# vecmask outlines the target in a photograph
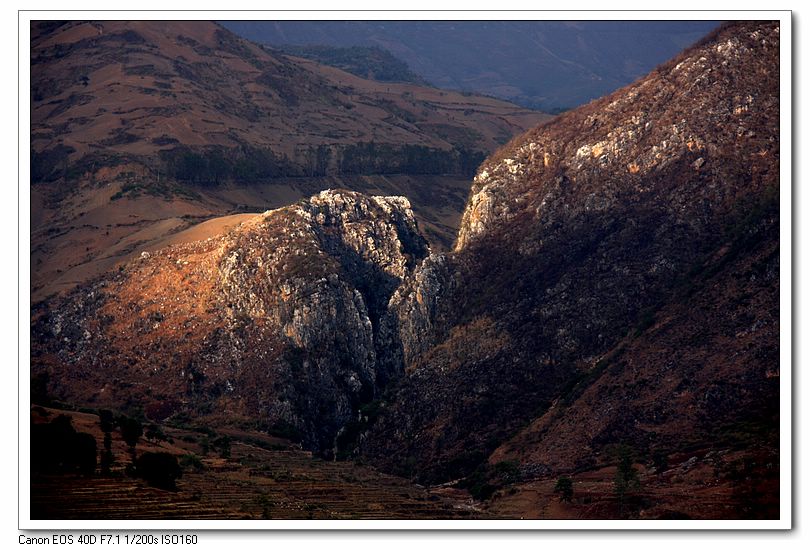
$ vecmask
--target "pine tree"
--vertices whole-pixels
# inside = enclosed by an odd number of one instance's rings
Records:
[[[633,464],[633,453],[631,448],[626,445],[620,445],[617,449],[618,464],[614,480],[614,490],[616,494],[619,506],[619,515],[624,518],[626,499],[628,494],[637,490],[640,486],[640,482],[637,471]]]
[[[560,493],[560,501],[572,502],[573,494],[573,484],[571,479],[567,477],[563,476],[557,480],[554,490],[555,493]]]

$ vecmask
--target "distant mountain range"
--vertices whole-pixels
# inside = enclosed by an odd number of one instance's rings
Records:
[[[485,156],[507,140],[551,116],[496,99],[440,90],[417,84],[369,80],[317,62],[260,47],[209,21],[59,22],[33,22],[31,30],[31,149],[33,290],[37,298],[86,280],[138,251],[209,217],[280,207],[324,188],[342,187],[376,193],[409,195],[422,225],[433,245],[443,249],[451,245],[469,188],[469,179]],[[383,51],[364,49],[373,76],[383,77],[374,64]]]
[[[333,66],[362,78],[384,82],[408,82],[421,85],[430,85],[423,78],[411,71],[407,64],[386,50],[377,46],[357,46],[343,47],[320,45],[292,45],[288,44],[277,47],[281,51],[288,54],[313,60],[326,65]]]
[[[221,23],[238,34],[256,42],[278,47],[297,46],[335,46],[339,47],[374,46],[387,50],[405,62],[411,70],[435,86],[490,95],[549,112],[571,108],[602,96],[637,79],[699,39],[719,24],[711,21],[309,21],[230,21]]]

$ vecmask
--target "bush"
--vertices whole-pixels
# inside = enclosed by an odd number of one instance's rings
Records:
[[[474,471],[459,483],[459,487],[466,488],[474,499],[483,501],[488,500],[499,490],[508,485],[520,481],[520,470],[518,462],[514,461],[503,461],[491,466],[485,463],[480,464]],[[472,456],[481,457],[481,455],[476,453]]]
[[[219,451],[220,458],[229,458],[231,455],[231,440],[229,436],[224,435],[215,439],[211,442],[211,446]]]
[[[135,463],[134,473],[136,477],[143,479],[150,485],[156,487],[169,490],[176,490],[176,480],[182,476],[182,470],[175,456],[165,452],[147,452],[138,457]]]
[[[476,479],[468,486],[468,490],[473,498],[480,501],[485,501],[490,499],[499,488],[481,479]]]
[[[60,415],[48,424],[36,424],[31,426],[31,462],[32,470],[36,472],[63,473],[77,471],[84,474],[92,474],[95,470],[97,463],[96,439],[88,433],[77,432],[72,425],[72,419],[65,415]]]
[[[169,438],[161,428],[161,427],[155,424],[149,424],[145,431],[145,436],[147,440],[154,441],[168,441]]]
[[[573,484],[571,479],[567,477],[563,476],[558,479],[554,488],[554,492],[560,494],[560,501],[572,502],[573,494]]]
[[[519,463],[516,461],[501,461],[494,465],[493,471],[500,481],[505,484],[514,483],[520,480],[520,472]]]
[[[205,467],[201,459],[196,454],[191,453],[182,455],[179,463],[181,467],[185,470],[191,470],[200,471],[204,469]]]

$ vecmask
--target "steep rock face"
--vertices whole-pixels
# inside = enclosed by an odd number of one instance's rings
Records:
[[[779,26],[753,23],[724,30],[707,44],[700,45],[660,67],[638,83],[574,111],[518,137],[484,163],[475,178],[455,247],[459,251],[500,224],[528,211],[539,224],[547,224],[551,216],[612,209],[628,190],[642,197],[656,191],[653,183],[671,170],[690,174],[691,184],[667,190],[675,202],[669,206],[674,213],[697,209],[695,193],[720,206],[751,190],[749,186],[729,183],[759,165],[767,165],[778,152],[778,133],[771,131],[778,122],[778,63]],[[687,222],[698,227],[710,212],[692,217]],[[761,175],[755,175],[754,190],[761,185]],[[740,168],[740,155],[751,155]],[[708,180],[722,180],[725,186]]]
[[[121,271],[73,293],[49,309],[34,312],[34,373],[50,372],[51,390],[58,396],[85,403],[144,406],[148,416],[163,417],[183,411],[192,414],[241,418],[298,437],[310,448],[330,451],[336,435],[363,402],[369,401],[390,378],[402,375],[401,362],[377,360],[388,352],[378,346],[380,322],[392,292],[429,250],[419,233],[407,200],[400,197],[367,197],[353,192],[325,191],[295,205],[257,215],[226,235],[195,243],[170,247],[151,255],[146,253]]]
[[[441,323],[438,317],[443,309],[443,300],[451,294],[457,283],[447,257],[443,254],[432,254],[421,263],[410,278],[397,288],[392,296],[388,305],[388,313],[384,320],[386,326],[395,336],[390,340],[401,345],[403,365],[412,365],[415,359],[435,344]]]
[[[729,251],[745,255],[742,236],[757,233],[769,260],[762,269],[774,272],[772,251],[778,244],[779,129],[778,24],[764,22],[730,24],[638,82],[607,97],[570,112],[514,140],[482,165],[473,187],[454,252],[441,260],[445,270],[442,296],[423,309],[416,297],[432,296],[436,278],[415,282],[400,305],[407,313],[402,343],[412,341],[405,366],[410,375],[392,392],[363,442],[362,452],[383,467],[433,482],[463,477],[488,459],[526,457],[536,441],[526,437],[506,451],[489,457],[497,447],[559,401],[577,400],[629,337],[643,334],[665,311],[680,311],[679,322],[692,323],[682,310],[690,295],[704,296],[703,303],[740,305],[720,296],[714,286],[727,279],[697,276],[703,272],[728,274]],[[763,352],[749,361],[738,361],[743,341],[708,341],[724,347],[711,368],[696,368],[676,349],[689,343],[670,339],[671,371],[697,378],[687,386],[708,391],[701,403],[693,393],[683,399],[697,410],[712,411],[716,385],[730,381],[715,414],[668,415],[641,435],[616,429],[627,419],[650,420],[640,403],[652,400],[652,390],[614,387],[616,403],[596,416],[603,423],[566,421],[565,428],[575,435],[549,437],[523,466],[530,473],[562,471],[587,463],[608,445],[625,442],[649,448],[673,434],[689,432],[706,445],[721,424],[740,423],[774,397],[775,385],[763,382],[766,372],[774,373],[775,354]],[[777,294],[778,279],[744,283],[739,291],[766,301]],[[773,309],[757,325],[764,350],[779,349]],[[433,329],[429,337],[408,339],[408,323]],[[705,326],[723,325],[722,312],[705,307]],[[633,363],[618,360],[611,371],[613,380],[621,380],[620,371]],[[591,409],[583,405],[577,418],[584,418]],[[664,375],[654,365],[651,380]],[[735,309],[734,317],[751,316]],[[684,285],[696,287],[685,296]]]

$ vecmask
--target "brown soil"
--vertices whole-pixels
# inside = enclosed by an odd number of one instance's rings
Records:
[[[198,455],[203,465],[202,471],[187,469],[177,484],[177,492],[149,487],[144,481],[129,477],[123,471],[131,458],[118,432],[113,433],[113,450],[116,463],[110,475],[81,476],[77,474],[34,475],[31,482],[31,519],[462,519],[488,516],[476,509],[468,495],[435,493],[404,480],[352,462],[329,462],[318,459],[288,441],[260,433],[233,429],[220,431],[233,439],[231,456],[225,460],[213,452],[204,456],[200,443],[206,436],[194,430],[162,427],[173,442],[149,442],[142,438],[137,446],[138,452],[168,452],[179,458],[187,454]],[[33,407],[32,422],[47,422],[61,413],[70,416],[77,431],[90,433],[97,439],[99,448],[103,437],[96,414]]]

